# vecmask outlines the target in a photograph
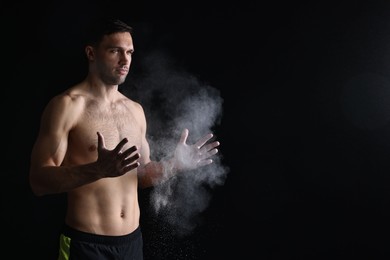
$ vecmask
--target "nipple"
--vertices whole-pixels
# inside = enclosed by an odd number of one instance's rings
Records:
[[[88,150],[91,152],[95,151],[97,148],[97,146],[96,145],[93,145],[89,146]]]

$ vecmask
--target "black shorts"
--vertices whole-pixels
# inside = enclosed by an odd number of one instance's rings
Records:
[[[105,260],[109,259],[126,260],[143,260],[143,241],[140,227],[131,233],[123,236],[115,236],[97,235],[76,230],[66,225],[65,225],[60,237],[59,253],[58,260]]]

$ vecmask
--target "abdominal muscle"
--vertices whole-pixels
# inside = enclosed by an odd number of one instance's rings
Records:
[[[68,206],[65,221],[67,225],[75,229],[86,232],[95,234],[115,236],[125,235],[134,231],[139,225],[140,209],[139,209],[137,189],[137,180],[136,169],[122,176],[114,178],[104,178],[95,182],[78,188],[72,191],[68,192],[67,202]]]

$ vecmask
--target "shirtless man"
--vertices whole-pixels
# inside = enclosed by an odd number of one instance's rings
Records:
[[[31,154],[30,182],[32,190],[36,196],[59,193],[67,193],[67,208],[64,227],[60,237],[59,259],[143,259],[143,245],[140,227],[140,211],[137,194],[137,188],[150,187],[177,173],[213,163],[211,157],[217,153],[218,141],[211,141],[212,133],[207,134],[192,145],[186,143],[189,132],[184,129],[172,158],[162,161],[151,161],[149,144],[146,138],[147,126],[144,111],[140,104],[131,100],[119,91],[118,86],[124,82],[128,74],[134,50],[131,27],[119,20],[114,19],[102,21],[89,31],[89,37],[85,47],[85,53],[88,60],[88,74],[84,80],[51,99],[42,114],[39,132]]]

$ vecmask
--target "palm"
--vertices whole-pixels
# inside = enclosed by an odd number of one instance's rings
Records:
[[[189,145],[186,143],[188,136],[188,129],[184,129],[182,133],[181,138],[175,150],[174,156],[175,168],[181,171],[186,170],[191,170],[201,166],[207,165],[212,163],[212,159],[208,158],[210,157],[219,151],[215,148],[220,145],[218,141],[207,143],[213,136],[212,134],[208,134],[199,139],[195,144]]]

